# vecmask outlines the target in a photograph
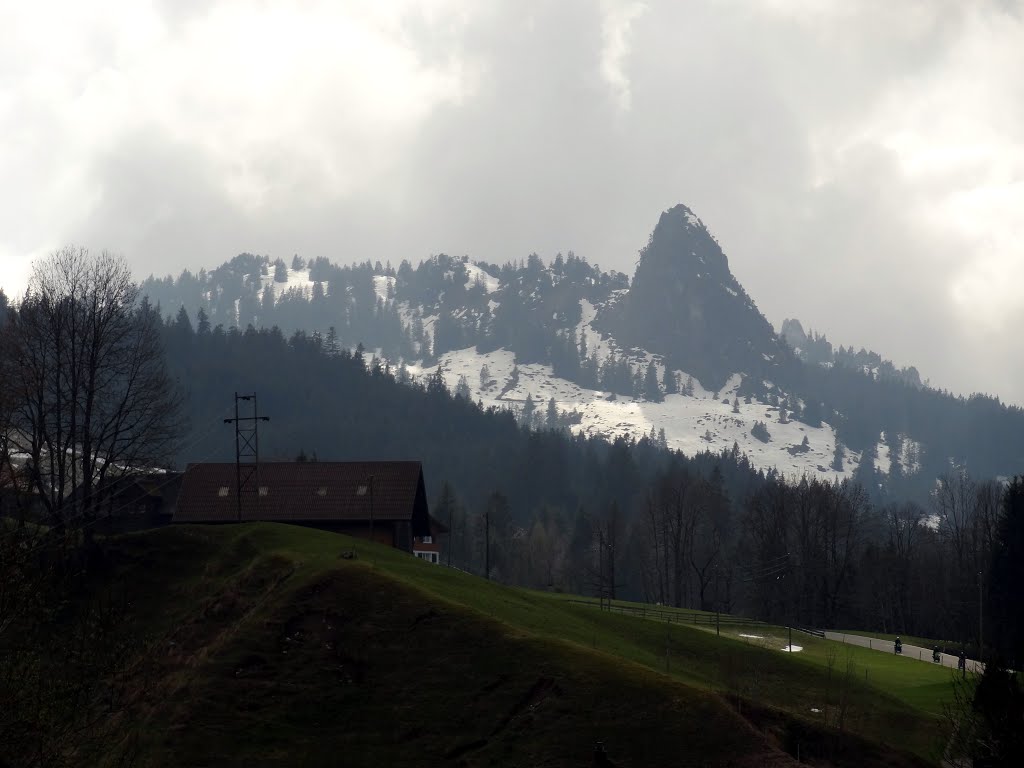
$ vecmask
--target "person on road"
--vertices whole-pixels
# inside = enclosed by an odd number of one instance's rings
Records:
[[[902,654],[902,645],[901,640],[899,636],[897,636],[894,643],[894,650],[895,654]]]
[[[959,654],[958,665],[958,669],[964,672],[966,664],[966,656],[965,651],[962,647]]]
[[[938,663],[941,661],[940,652],[937,645],[933,647],[933,662]]]

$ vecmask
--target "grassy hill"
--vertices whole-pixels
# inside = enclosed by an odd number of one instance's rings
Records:
[[[780,652],[782,629],[729,627],[720,638],[711,630],[611,613],[569,602],[562,596],[508,588],[347,537],[284,525],[257,524],[241,526],[173,527],[113,540],[101,578],[125,585],[130,599],[125,629],[141,641],[124,738],[137,742],[141,765],[460,765],[736,765],[790,765],[794,755],[836,765],[923,765],[935,754],[939,703],[950,687],[948,670],[804,637],[799,655]],[[608,763],[594,763],[595,743],[603,742]]]

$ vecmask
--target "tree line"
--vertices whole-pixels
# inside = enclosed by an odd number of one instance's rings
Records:
[[[171,322],[164,327],[172,367],[188,384],[192,423],[214,425],[228,389],[258,389],[263,407],[274,416],[261,442],[273,456],[290,459],[302,448],[326,459],[411,458],[422,459],[436,518],[452,527],[442,559],[457,567],[514,584],[592,593],[598,583],[617,596],[686,607],[729,610],[771,620],[820,627],[848,627],[943,638],[960,643],[977,643],[979,609],[992,621],[987,604],[1004,484],[972,476],[963,466],[945,472],[924,502],[880,500],[858,481],[831,483],[815,477],[788,478],[755,469],[738,449],[689,457],[667,450],[656,435],[607,442],[570,434],[563,422],[534,417],[521,424],[510,411],[483,410],[447,388],[439,372],[406,384],[386,362],[332,347],[318,334],[285,336],[277,330],[191,330]],[[183,460],[192,460],[208,448],[217,458],[230,458],[231,442],[216,432]]]

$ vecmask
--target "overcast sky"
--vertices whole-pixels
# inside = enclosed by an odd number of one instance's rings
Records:
[[[593,262],[630,273],[661,211],[683,201],[700,216],[725,249],[734,273],[775,326],[794,316],[838,343],[869,347],[957,392],[986,391],[1024,405],[1024,14],[1016,2],[941,0],[676,0],[640,2],[417,0],[394,2],[139,0],[64,2],[0,0],[0,284],[9,295],[23,291],[31,259],[68,243],[123,253],[139,277],[216,266],[239,252],[397,262],[445,252],[493,262],[571,250]]]

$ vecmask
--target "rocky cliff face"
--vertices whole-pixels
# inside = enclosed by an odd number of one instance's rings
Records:
[[[663,212],[648,244],[643,250],[629,291],[602,312],[597,325],[612,334],[622,346],[640,346],[662,355],[670,366],[692,372],[706,386],[719,388],[732,373],[740,372],[756,377],[770,375],[771,370],[791,359],[790,353],[778,340],[771,326],[730,271],[727,257],[703,224],[689,208],[681,204]]]

